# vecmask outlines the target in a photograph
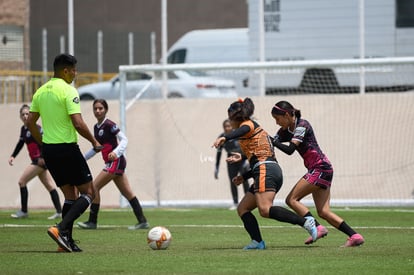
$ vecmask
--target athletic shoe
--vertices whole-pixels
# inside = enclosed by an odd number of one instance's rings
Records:
[[[97,229],[97,224],[89,221],[85,222],[77,222],[77,224],[80,228],[85,229]]]
[[[26,212],[24,212],[20,210],[18,211],[14,214],[11,214],[11,217],[14,218],[18,219],[22,218],[26,218],[28,217],[28,213]]]
[[[70,246],[72,250],[72,252],[82,252],[82,249],[78,247],[76,243],[79,241],[73,241],[75,240],[71,239],[69,241]],[[57,252],[66,252],[63,248],[59,247],[58,246]]]
[[[328,232],[328,231],[324,226],[320,225],[318,226],[317,227],[317,239],[314,241],[311,236],[310,238],[309,236],[309,238],[305,240],[305,244],[309,245],[310,244],[311,244],[317,240],[326,236],[327,236]]]
[[[64,250],[71,253],[72,249],[70,245],[69,238],[65,233],[60,230],[58,226],[52,226],[47,231],[49,236]]]
[[[252,240],[251,243],[244,247],[243,250],[253,250],[255,249],[260,250],[264,250],[266,247],[265,242],[263,240],[260,242],[255,241],[257,240]]]
[[[313,217],[309,216],[305,217],[306,221],[303,226],[308,232],[311,236],[313,241],[316,241],[317,239],[318,234],[317,229],[315,225],[315,219]]]
[[[346,242],[342,247],[350,247],[359,246],[363,244],[364,242],[364,237],[363,239],[362,235],[355,233],[357,234],[355,234],[348,238]]]
[[[49,220],[57,219],[62,217],[62,214],[60,213],[57,213],[53,214],[54,215],[48,217]]]
[[[147,222],[141,222],[143,223],[139,223],[135,225],[131,226],[128,227],[129,230],[147,229],[150,227],[149,223]]]
[[[233,205],[230,207],[229,206],[229,210],[236,210],[237,209],[237,205],[235,204]]]

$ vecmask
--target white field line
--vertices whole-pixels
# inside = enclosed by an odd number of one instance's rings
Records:
[[[167,227],[182,228],[243,228],[243,225],[163,225]],[[394,230],[414,230],[414,227],[410,227],[388,226],[353,226],[353,228],[360,229],[373,229]],[[47,228],[51,225],[32,225],[10,224],[1,224],[0,227],[1,228]],[[125,225],[119,226],[120,225],[99,225],[98,228],[126,228],[129,226]],[[285,226],[259,226],[262,228],[298,228],[298,226],[292,226],[289,225]],[[332,225],[326,227],[333,229]]]

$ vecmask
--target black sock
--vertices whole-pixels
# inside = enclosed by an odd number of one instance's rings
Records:
[[[241,216],[244,226],[246,230],[250,236],[251,239],[257,241],[257,242],[261,242],[262,240],[262,238],[257,220],[255,216],[250,212],[247,212]]]
[[[129,201],[129,202],[139,223],[143,223],[147,221],[143,213],[143,210],[136,196]]]
[[[303,216],[306,217],[313,217],[313,216],[310,211],[308,212]],[[315,220],[315,225],[316,227],[320,225],[316,219]]]
[[[21,203],[21,211],[27,213],[28,211],[28,190],[26,186],[22,187],[20,187]]]
[[[50,191],[50,195],[55,208],[57,213],[62,213],[62,210],[60,201],[58,193],[56,189],[52,189],[54,190]]]
[[[339,225],[338,230],[339,230],[346,234],[350,237],[355,234],[357,233],[348,225],[347,225],[345,221],[344,221]]]
[[[98,203],[92,203],[90,208],[90,212],[88,221],[93,223],[97,224],[97,219],[100,207],[100,204]]]
[[[293,224],[303,226],[306,220],[305,218],[299,216],[293,212],[285,208],[278,206],[271,206],[269,210],[269,217],[279,221]]]
[[[88,195],[82,194],[74,203],[70,209],[65,215],[65,216],[61,222],[59,223],[59,227],[64,231],[71,229],[73,227],[73,223],[78,217],[82,215],[89,206],[91,202],[91,198]]]
[[[65,200],[63,205],[62,212],[62,219],[65,218],[66,214],[69,212],[75,201],[73,200]],[[72,238],[73,220],[72,223],[69,223],[68,228],[69,237]]]

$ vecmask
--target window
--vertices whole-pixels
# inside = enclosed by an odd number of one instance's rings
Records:
[[[151,76],[148,75],[143,73],[137,72],[127,72],[126,76],[127,80],[131,81],[134,80],[147,80],[151,79]]]
[[[24,52],[23,47],[24,49],[23,34],[23,27],[8,25],[0,25],[0,61],[13,61],[22,62],[24,59]]]
[[[403,28],[414,27],[414,1],[410,0],[396,0],[396,27],[399,28]]]
[[[178,49],[180,50],[176,50],[169,55],[168,58],[167,63],[174,64],[178,64],[185,63],[186,58],[186,54],[187,50],[185,49]]]

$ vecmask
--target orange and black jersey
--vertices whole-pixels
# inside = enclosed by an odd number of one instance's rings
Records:
[[[248,120],[241,123],[240,127],[236,129],[232,132],[223,136],[228,140],[238,138],[240,146],[243,152],[247,157],[252,168],[258,162],[266,161],[271,160],[275,160],[274,150],[273,145],[269,136],[267,132],[256,122],[251,120]]]

